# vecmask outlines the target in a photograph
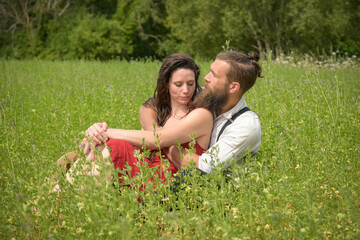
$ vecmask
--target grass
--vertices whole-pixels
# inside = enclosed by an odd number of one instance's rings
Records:
[[[201,239],[205,238],[218,239],[354,239],[360,238],[360,138],[359,129],[360,89],[359,80],[360,70],[358,66],[295,67],[277,63],[263,63],[263,79],[259,79],[255,87],[247,93],[246,100],[249,107],[260,116],[262,127],[262,144],[260,153],[255,160],[247,159],[243,165],[234,167],[236,177],[228,183],[220,170],[203,177],[195,173],[187,177],[188,184],[183,184],[177,195],[171,192],[168,186],[161,186],[153,190],[150,186],[143,192],[129,188],[118,189],[117,182],[101,181],[95,185],[92,178],[83,176],[76,185],[66,184],[60,174],[58,178],[63,188],[61,194],[51,193],[51,178],[58,170],[54,162],[64,153],[74,150],[84,130],[95,122],[106,121],[110,126],[131,129],[139,129],[138,110],[143,101],[153,94],[160,62],[135,62],[57,61],[53,62],[36,60],[21,61],[1,60],[0,65],[0,188],[0,239],[120,239],[155,239]],[[209,69],[210,62],[200,62],[203,77]],[[151,173],[144,171],[144,178]],[[137,183],[133,180],[128,180],[132,185]],[[138,202],[139,197],[143,199],[143,203]]]

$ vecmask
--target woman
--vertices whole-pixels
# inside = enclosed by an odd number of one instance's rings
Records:
[[[188,144],[191,140],[191,135],[194,134],[196,142],[195,147],[196,153],[200,155],[207,149],[210,139],[213,119],[212,114],[209,110],[202,108],[196,108],[192,103],[197,91],[200,89],[198,83],[199,69],[193,60],[188,55],[180,54],[173,54],[166,58],[160,69],[156,88],[154,94],[154,98],[148,100],[145,104],[155,110],[157,122],[156,125],[156,130],[158,137],[154,134],[154,127],[150,123],[143,122],[142,126],[145,131],[114,129],[106,129],[106,124],[95,124],[87,130],[87,134],[94,139],[97,144],[108,139],[107,145],[111,150],[111,154],[103,143],[98,146],[102,148],[102,153],[104,158],[110,156],[115,169],[124,169],[127,163],[131,166],[131,170],[128,174],[133,177],[141,171],[138,168],[138,158],[134,157],[134,151],[138,148],[142,148],[142,139],[144,138],[146,146],[152,150],[157,150],[177,144],[177,141],[181,143],[184,148],[188,148]],[[148,166],[152,168],[156,167],[159,178],[164,179],[164,173],[160,156],[154,151],[150,158],[145,158],[144,161],[148,162]],[[177,172],[177,168],[169,161],[169,166],[166,171],[171,171],[172,176]],[[94,155],[94,151],[89,149],[87,144],[85,151],[88,155],[88,159],[93,159]],[[167,133],[162,133],[162,128],[167,128]],[[166,162],[166,156],[162,150],[161,153]],[[119,173],[120,181],[124,181]]]

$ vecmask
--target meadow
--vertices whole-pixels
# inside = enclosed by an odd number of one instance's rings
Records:
[[[84,61],[0,60],[0,239],[244,239],[360,239],[360,233],[360,68],[358,64],[346,64],[330,61],[326,64],[295,65],[287,62],[262,62],[264,78],[258,79],[257,83],[245,96],[248,106],[260,116],[262,127],[262,146],[257,158],[247,158],[242,165],[233,167],[234,177],[228,181],[219,167],[211,174],[201,177],[195,172],[187,177],[187,181],[176,194],[166,185],[140,192],[135,188],[119,187],[116,179],[109,181],[101,179],[95,185],[93,177],[83,176],[77,184],[71,185],[64,180],[65,169],[55,165],[56,160],[65,153],[75,150],[86,129],[96,122],[107,122],[110,127],[139,129],[138,111],[141,105],[148,97],[152,96],[160,63],[148,60],[134,61]],[[201,79],[209,70],[210,62],[199,61],[202,70]],[[61,192],[52,192],[54,175],[61,186]]]

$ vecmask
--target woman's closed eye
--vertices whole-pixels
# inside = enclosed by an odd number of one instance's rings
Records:
[[[173,84],[177,87],[182,87],[184,83],[182,82],[176,82]],[[190,86],[194,86],[195,83],[193,82],[189,82],[184,84],[188,84],[186,85],[192,87]]]

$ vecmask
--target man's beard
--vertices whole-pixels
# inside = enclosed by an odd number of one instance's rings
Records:
[[[194,100],[192,105],[196,108],[205,108],[219,116],[219,113],[222,107],[227,103],[229,96],[227,92],[228,87],[226,86],[222,89],[216,90],[216,92],[214,92],[208,88],[202,91],[198,94],[196,96]]]

